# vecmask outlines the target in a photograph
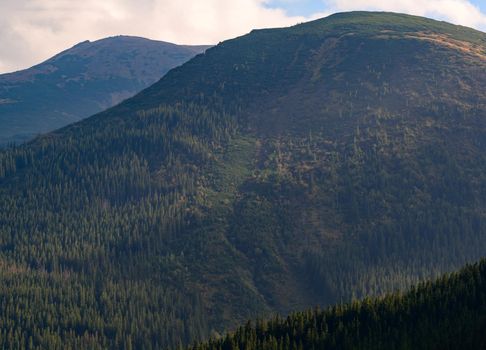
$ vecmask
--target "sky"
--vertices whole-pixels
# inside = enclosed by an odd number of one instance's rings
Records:
[[[182,44],[212,44],[247,33],[253,29],[258,28],[287,26],[329,15],[336,12],[356,10],[380,10],[406,13],[438,19],[475,28],[486,32],[486,0],[0,0],[0,74],[26,68],[43,61],[59,52],[85,40],[95,40],[114,35],[132,35]]]

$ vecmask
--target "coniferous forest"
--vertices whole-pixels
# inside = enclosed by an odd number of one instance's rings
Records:
[[[219,44],[172,71],[140,94],[106,111],[21,145],[0,151],[0,347],[35,349],[153,349],[185,347],[210,337],[216,339],[195,348],[337,348],[455,348],[463,335],[472,335],[461,343],[472,348],[484,342],[484,261],[433,283],[420,284],[407,293],[397,292],[480,260],[486,251],[486,34],[472,29],[407,15],[357,12],[340,14],[288,28],[259,30]],[[228,336],[218,337],[252,319],[271,319],[247,325]],[[287,318],[269,318],[318,306],[325,310],[295,313]]]
[[[248,322],[233,333],[219,339],[196,345],[189,348],[195,350],[268,349],[357,349],[484,349],[486,345],[486,285],[486,260],[466,267],[459,272],[444,276],[434,282],[423,283],[405,293],[394,293],[382,298],[370,298],[344,305],[340,304],[324,310],[317,309],[294,313],[285,318],[278,317],[265,321]]]

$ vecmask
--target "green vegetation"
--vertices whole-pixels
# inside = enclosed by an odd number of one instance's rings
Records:
[[[405,22],[410,19],[410,31],[396,31],[397,15],[352,13],[286,29],[258,31],[221,44],[168,73],[163,79],[138,95],[105,112],[0,153],[0,333],[0,347],[64,348],[152,348],[177,347],[233,328],[245,320],[389,292],[456,269],[470,261],[478,261],[486,250],[486,65],[483,33],[414,17],[399,16]],[[366,22],[367,30],[349,32],[342,23]],[[457,33],[482,40],[461,42]],[[380,17],[375,31],[370,17]],[[382,34],[383,26],[395,31]]]
[[[423,283],[404,294],[395,293],[382,298],[374,299],[369,298],[350,304],[334,306],[323,311],[317,310],[295,313],[285,318],[276,317],[268,321],[249,322],[235,332],[219,339],[192,346],[193,350],[270,349],[370,349],[374,350],[385,349],[483,349],[486,345],[486,336],[484,332],[486,325],[486,260],[481,263],[466,267],[459,272],[445,276],[434,282]]]
[[[333,32],[340,31],[345,33],[366,34],[371,35],[385,32],[399,34],[423,32],[426,33],[437,33],[449,36],[455,39],[483,45],[486,43],[484,33],[467,27],[459,26],[448,23],[420,17],[397,13],[375,12],[364,12],[356,11],[354,12],[338,13],[328,17],[325,21],[317,20],[299,25],[292,28],[295,32],[307,33],[311,32],[317,35],[326,35],[329,31]]]
[[[124,346],[132,344],[134,348],[155,348],[199,338],[208,332],[199,296],[187,283],[191,255],[185,258],[183,245],[189,234],[182,236],[191,220],[197,220],[197,213],[191,213],[196,192],[195,173],[204,171],[204,161],[210,158],[209,149],[224,141],[233,130],[230,118],[221,118],[200,108],[189,106],[185,108],[161,107],[138,114],[136,118],[100,123],[87,130],[86,138],[78,138],[66,131],[64,137],[48,136],[35,147],[13,149],[3,154],[1,215],[2,227],[1,234],[2,260],[6,273],[2,290],[4,331],[13,335],[1,339],[2,345],[10,348],[30,341],[43,348],[82,348]],[[24,181],[30,190],[23,195],[19,191]],[[170,145],[177,145],[178,153],[172,153]],[[194,130],[201,130],[200,139]],[[42,173],[50,176],[37,176]]]

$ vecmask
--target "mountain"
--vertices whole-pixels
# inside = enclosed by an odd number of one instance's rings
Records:
[[[486,33],[418,17],[389,13],[351,12],[287,28],[258,30],[222,43],[167,73],[161,80],[139,94],[102,113],[0,153],[0,320],[1,346],[15,347],[30,343],[41,348],[157,348],[184,344],[233,328],[249,319],[376,295],[403,288],[480,259],[486,250]]]
[[[250,322],[233,333],[222,338],[193,346],[193,350],[242,349],[367,349],[373,350],[386,349],[486,349],[486,336],[484,332],[486,325],[486,260],[477,264],[465,267],[460,272],[445,276],[434,282],[423,283],[404,294],[398,293],[375,299],[368,298],[351,304],[337,305],[322,311],[318,309],[295,313],[284,319],[279,317],[254,324]]]
[[[30,139],[35,135],[53,130],[92,115],[116,104],[154,83],[168,71],[207,49],[210,46],[184,46],[141,38],[126,36],[116,36],[92,42],[85,41],[32,68],[12,73],[0,75],[0,144],[17,143]]]

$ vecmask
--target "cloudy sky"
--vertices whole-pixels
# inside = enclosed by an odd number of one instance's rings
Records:
[[[382,10],[400,12],[436,18],[486,31],[486,0],[0,0],[0,74],[26,68],[40,62],[65,49],[85,40],[93,40],[120,34],[140,36],[183,44],[211,44],[249,32],[252,28],[274,27],[285,26],[328,15],[335,12],[354,10]]]

